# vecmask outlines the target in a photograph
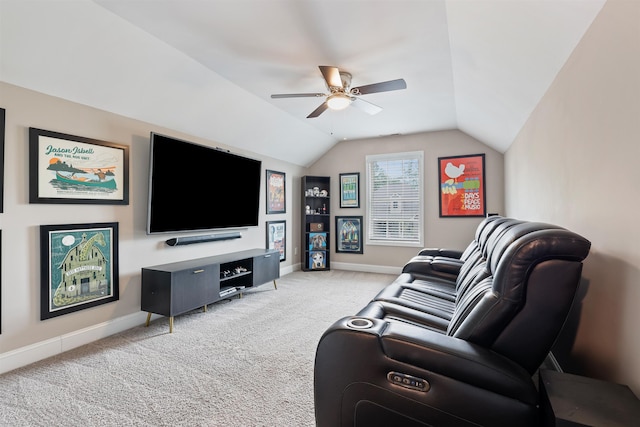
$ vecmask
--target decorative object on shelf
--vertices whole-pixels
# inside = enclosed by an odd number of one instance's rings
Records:
[[[29,203],[81,204],[110,204],[125,205],[129,204],[129,147],[104,141],[33,128],[29,128]]]
[[[286,221],[282,220],[280,221],[270,221],[266,223],[266,249],[270,249],[279,251],[280,256],[280,262],[285,261],[286,259]]]
[[[319,232],[324,230],[324,224],[322,223],[310,223],[310,232]]]
[[[440,217],[482,217],[486,216],[485,191],[485,154],[467,155],[438,158],[439,188],[439,195]]]
[[[326,251],[327,247],[327,233],[320,232],[316,233],[309,233],[309,251],[316,250],[321,250]]]
[[[360,208],[359,195],[359,178],[360,174],[357,172],[352,173],[345,173],[339,174],[340,186],[340,208]]]
[[[267,210],[266,214],[286,213],[286,176],[284,172],[279,172],[271,170],[266,170]]]
[[[50,318],[115,301],[119,299],[118,232],[118,222],[108,223],[57,225],[40,225],[41,271],[41,321]]]
[[[355,253],[362,254],[363,252],[362,237],[362,226],[363,216],[335,216],[336,226],[335,230],[336,238],[336,252],[341,253]]]
[[[4,212],[3,211],[4,179],[4,158],[5,136],[5,124],[6,112],[4,108],[0,108],[0,213]]]
[[[322,269],[326,269],[326,251],[309,251],[309,269],[314,270]]]

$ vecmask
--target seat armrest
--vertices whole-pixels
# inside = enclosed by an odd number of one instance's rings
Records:
[[[417,256],[440,256],[455,259],[460,259],[463,253],[463,251],[453,249],[433,248],[424,248],[418,252]]]
[[[464,262],[458,259],[454,259],[443,257],[435,257],[431,263],[431,268],[435,271],[437,271],[454,275],[458,275],[462,266]]]
[[[380,333],[381,345],[385,354],[392,359],[487,390],[534,405],[538,397],[532,378],[526,370],[508,359],[488,349],[460,339],[400,322],[388,322],[386,326]]]
[[[430,276],[450,280],[455,282],[456,278],[460,271],[464,262],[456,259],[441,257],[415,256],[404,265],[402,273],[410,273],[424,277]]]

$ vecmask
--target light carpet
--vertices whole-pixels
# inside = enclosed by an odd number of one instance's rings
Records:
[[[0,376],[0,426],[218,426],[289,426],[302,427],[315,425],[313,398],[313,370],[316,347],[322,334],[333,323],[343,317],[353,315],[368,303],[378,292],[396,277],[391,275],[333,270],[318,272],[295,272],[278,279],[276,291],[271,283],[245,292],[244,297],[210,305],[207,311],[197,310],[175,318],[173,333],[169,334],[168,319],[159,317],[148,327],[140,326]]]

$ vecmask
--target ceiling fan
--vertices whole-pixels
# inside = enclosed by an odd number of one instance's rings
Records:
[[[406,88],[406,83],[403,79],[399,79],[372,84],[351,88],[351,74],[332,66],[318,66],[325,80],[329,93],[272,94],[270,98],[326,97],[326,100],[306,118],[313,118],[317,117],[329,108],[336,110],[340,110],[352,105],[372,115],[382,111],[382,108],[374,104],[359,98],[359,96],[374,93],[404,89]]]

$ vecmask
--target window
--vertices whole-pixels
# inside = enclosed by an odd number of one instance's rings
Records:
[[[407,152],[381,155],[371,155],[366,157],[367,169],[367,244],[380,245],[407,246],[423,246],[423,152]]]

